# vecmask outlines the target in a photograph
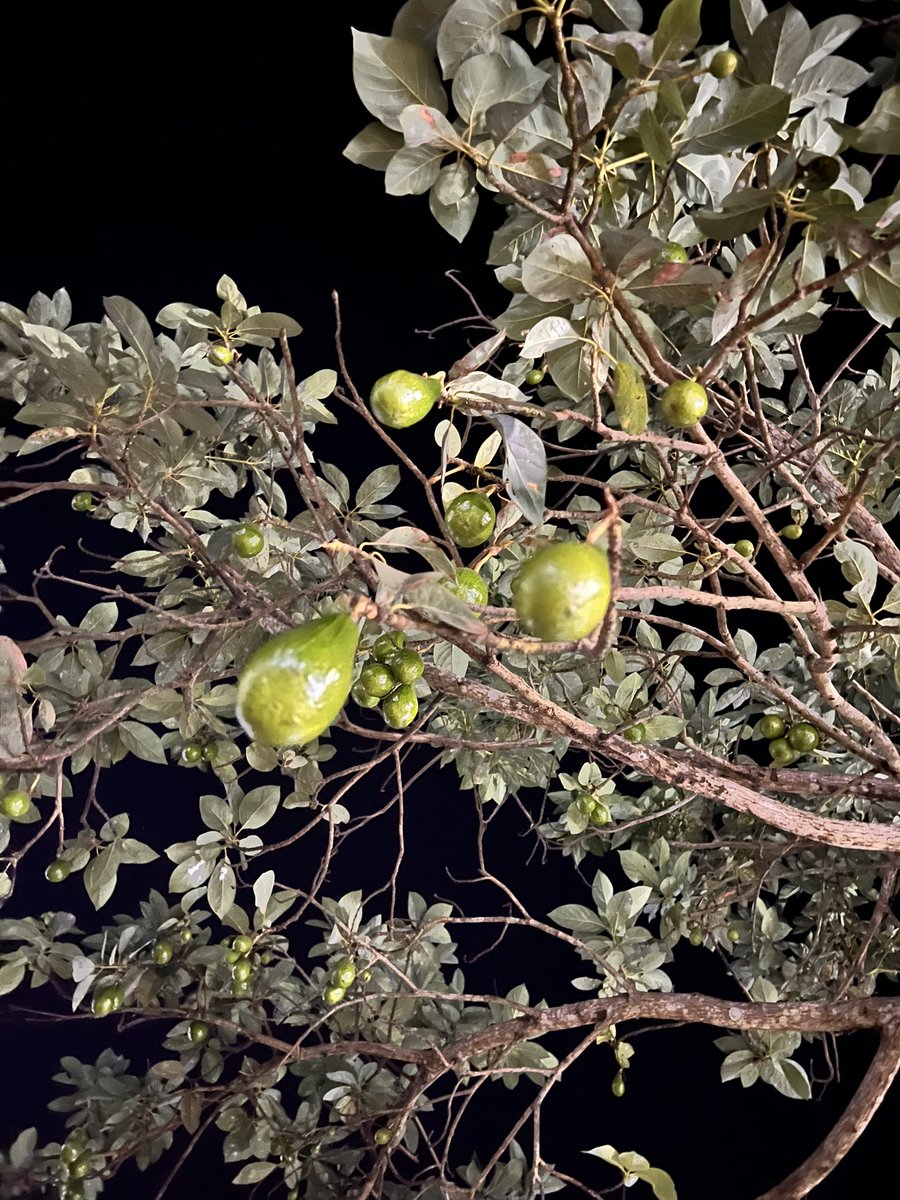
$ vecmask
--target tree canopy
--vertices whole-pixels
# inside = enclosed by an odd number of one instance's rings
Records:
[[[541,1119],[589,1055],[611,1105],[626,1092],[638,1034],[671,1024],[714,1026],[723,1086],[768,1087],[802,1102],[832,1061],[834,1035],[866,1028],[880,1039],[861,1087],[825,1143],[759,1200],[802,1198],[830,1174],[872,1119],[900,1064],[900,929],[892,909],[900,860],[899,406],[900,200],[891,163],[900,152],[900,91],[889,59],[865,65],[841,53],[863,22],[850,14],[811,25],[795,7],[731,0],[731,41],[705,42],[700,0],[671,0],[655,22],[632,0],[406,0],[389,36],[353,31],[353,79],[370,120],[343,153],[383,175],[390,196],[425,195],[438,226],[461,241],[486,210],[494,228],[487,259],[510,301],[491,316],[470,292],[453,360],[404,365],[380,380],[350,375],[336,296],[336,369],[297,369],[298,323],[222,275],[212,298],[167,304],[152,320],[124,296],[105,297],[100,320],[74,323],[67,291],[0,305],[0,392],[12,415],[0,438],[4,521],[25,521],[29,503],[51,492],[84,520],[77,573],[48,560],[25,591],[0,584],[0,603],[40,623],[34,637],[0,639],[0,996],[72,1025],[45,1125],[25,1129],[4,1154],[0,1191],[95,1200],[126,1166],[172,1158],[172,1178],[216,1130],[235,1182],[277,1197],[528,1200],[560,1191],[593,1197],[629,1185],[660,1200],[696,1195],[696,1183],[652,1160],[638,1124],[629,1145],[562,1145]],[[440,828],[411,888],[404,828],[440,774],[459,792],[477,868],[464,906],[440,899],[447,866]],[[122,763],[161,781],[179,769],[193,797],[177,841],[121,793]],[[530,948],[508,987],[477,987],[472,936],[486,956],[507,936]],[[722,968],[722,995],[684,989],[680,965],[702,949]],[[502,1090],[510,1116],[502,1136],[473,1150],[470,1126]],[[332,888],[353,855],[381,859],[381,885]],[[491,822],[513,806],[525,833],[500,856],[487,846]],[[119,1036],[142,1025],[153,1030],[151,1062],[120,1053]],[[83,1018],[108,1026],[109,1045],[91,1059],[77,1045]],[[325,462],[316,451],[325,426],[346,434],[346,461]],[[546,905],[522,902],[516,878],[547,870]],[[564,987],[549,986],[540,966],[548,946],[569,965]]]

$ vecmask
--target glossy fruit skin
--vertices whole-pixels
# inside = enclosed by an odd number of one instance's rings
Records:
[[[231,993],[234,998],[239,999],[245,998],[252,993],[252,979],[234,979],[232,983]]]
[[[380,423],[391,428],[400,429],[406,428],[422,420],[431,409],[441,393],[441,381],[402,370],[398,370],[383,376],[376,381],[370,393],[370,404],[373,414]]]
[[[67,1139],[60,1152],[60,1157],[63,1162],[67,1164],[71,1164],[77,1160],[83,1152],[84,1148],[84,1141],[83,1137],[75,1141],[74,1134]]]
[[[799,756],[797,752],[786,738],[777,738],[769,742],[769,751],[774,763],[778,765],[789,765],[797,760]]]
[[[799,524],[792,523],[784,526],[778,535],[785,540],[798,540],[802,535],[803,529]]]
[[[222,366],[230,364],[235,359],[235,353],[233,349],[223,344],[215,344],[209,348],[207,354],[209,359],[217,365]]]
[[[231,949],[226,952],[225,961],[228,966],[233,966],[242,959],[242,955],[237,950]]]
[[[375,641],[372,647],[372,656],[380,662],[387,662],[397,653],[398,647],[391,635],[386,633],[380,635]]]
[[[384,701],[382,705],[382,712],[385,722],[389,727],[399,730],[408,727],[416,718],[418,711],[418,700],[413,689],[410,685],[404,684],[395,689]]]
[[[329,1005],[333,1006],[338,1004],[345,998],[345,989],[337,985],[327,987],[323,993],[323,999]]]
[[[598,800],[588,792],[582,792],[577,795],[576,802],[580,811],[586,815],[589,816],[598,808]]]
[[[664,245],[657,255],[657,261],[665,263],[677,263],[682,264],[688,262],[688,255],[685,247],[675,242],[670,241]]]
[[[543,382],[545,371],[536,368],[531,370],[526,374],[525,381],[527,384],[535,386]]]
[[[185,945],[191,941],[193,935],[190,929],[185,928],[180,932],[179,937],[181,944]]]
[[[359,707],[366,708],[373,708],[379,706],[380,698],[371,694],[357,681],[351,688],[351,695],[354,701]]]
[[[690,943],[692,946],[699,947],[703,942],[703,936],[702,932],[699,928],[695,928],[690,931],[689,938]]]
[[[18,820],[26,815],[30,807],[30,797],[26,792],[19,790],[14,790],[5,793],[0,801],[0,810],[11,820]]]
[[[611,585],[607,555],[602,549],[584,542],[556,542],[538,550],[525,560],[512,582],[512,601],[519,620],[526,631],[546,641],[574,641],[586,636],[603,620],[609,606]]]
[[[602,827],[609,823],[611,819],[611,813],[607,805],[602,802],[598,802],[590,814],[589,819],[590,825],[596,827]]]
[[[666,387],[660,399],[659,408],[661,416],[667,424],[676,428],[690,428],[703,418],[708,410],[708,399],[706,389],[693,380],[680,380]]]
[[[206,1041],[209,1035],[210,1031],[208,1024],[201,1020],[195,1020],[190,1023],[188,1031],[188,1036],[190,1041],[195,1044],[201,1044]]]
[[[374,1140],[377,1145],[387,1145],[391,1140],[393,1135],[391,1130],[385,1126],[376,1130],[374,1136]]]
[[[181,758],[184,763],[190,765],[194,765],[202,760],[202,749],[197,743],[188,743],[182,749],[181,754]]]
[[[61,883],[67,879],[71,871],[70,864],[64,860],[55,860],[49,864],[45,870],[45,878],[52,883]]]
[[[714,78],[723,79],[733,75],[739,64],[739,57],[733,50],[727,49],[718,52],[714,55],[709,68],[711,74]]]
[[[82,1153],[69,1164],[68,1171],[69,1177],[78,1180],[82,1179],[89,1173],[91,1166],[91,1157],[89,1153]]]
[[[624,730],[623,735],[626,740],[634,744],[641,744],[645,740],[646,734],[646,728],[642,723],[638,723]]]
[[[249,522],[242,522],[231,536],[232,545],[237,555],[242,558],[250,558],[259,555],[265,546],[265,537],[259,527]]]
[[[786,725],[783,719],[779,716],[775,714],[766,714],[760,720],[758,726],[758,730],[761,735],[768,739],[775,739],[782,738],[785,732]]]
[[[113,1010],[113,1003],[112,999],[107,993],[107,989],[104,989],[94,995],[92,1002],[92,1012],[97,1016],[105,1016],[110,1014]]]
[[[618,1098],[624,1097],[625,1089],[625,1084],[624,1077],[620,1071],[614,1078],[611,1084],[611,1088],[612,1094]]]
[[[158,939],[154,945],[153,950],[153,960],[155,965],[160,966],[165,966],[170,962],[174,954],[174,950],[171,942],[166,939]]]
[[[343,959],[337,963],[333,969],[332,976],[335,984],[346,989],[353,984],[357,976],[357,970],[355,964],[349,959]]]
[[[232,976],[234,980],[242,982],[248,981],[254,974],[253,966],[247,959],[242,957],[232,966]]]
[[[327,729],[338,716],[349,694],[359,633],[355,623],[343,614],[311,620],[271,638],[250,657],[238,678],[236,715],[245,732],[256,741],[275,746],[302,745],[316,738]]]
[[[236,951],[239,955],[247,955],[253,950],[253,939],[247,935],[239,935],[234,938],[232,945],[232,949]]]
[[[475,571],[470,568],[459,568],[456,572],[456,583],[449,585],[451,591],[466,603],[484,605],[488,603],[488,587],[484,579]]]
[[[453,541],[459,546],[465,548],[473,548],[487,542],[493,533],[496,522],[496,513],[488,497],[478,492],[463,492],[456,496],[448,505],[445,512],[446,522]]]
[[[820,743],[820,736],[817,729],[811,724],[807,722],[799,722],[791,727],[787,735],[787,739],[791,747],[797,752],[809,752],[816,749]]]
[[[728,940],[735,944],[740,940],[741,936],[740,931],[735,928],[730,928],[727,933]]]
[[[93,506],[93,496],[87,492],[79,492],[72,498],[71,505],[72,509],[77,512],[87,512],[92,510]]]
[[[424,671],[424,661],[421,655],[412,649],[397,650],[390,662],[390,669],[400,684],[411,684],[421,677]]]
[[[395,689],[399,681],[391,669],[386,663],[376,662],[369,662],[363,667],[358,681],[361,687],[371,695],[381,699]],[[395,648],[393,654],[399,653]]]
[[[753,555],[755,548],[753,543],[748,539],[741,539],[734,544],[733,548],[735,552],[745,558],[749,558]]]

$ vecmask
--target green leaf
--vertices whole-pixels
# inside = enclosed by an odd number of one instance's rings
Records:
[[[282,313],[272,312],[267,312],[247,316],[237,327],[237,333],[240,338],[249,334],[262,336],[268,338],[278,338],[283,330],[288,337],[298,336],[302,331],[302,327],[292,318]]]
[[[709,106],[687,129],[688,142],[682,148],[697,154],[715,154],[744,148],[772,137],[780,131],[788,117],[791,96],[780,88],[764,85],[736,89],[728,100]]]
[[[369,112],[391,130],[401,131],[400,113],[411,104],[422,104],[446,113],[447,98],[431,56],[425,48],[413,42],[398,38],[369,34],[353,29],[353,77],[360,99]]]
[[[127,720],[118,723],[117,731],[125,749],[142,760],[163,765],[167,762],[166,754],[160,737],[147,726],[135,721]]]
[[[208,882],[207,891],[208,902],[213,911],[220,920],[224,919],[234,904],[236,893],[236,883],[234,871],[229,862],[223,859],[216,863]]]
[[[152,329],[148,320],[142,311],[128,299],[118,296],[104,298],[103,302],[105,311],[127,344],[135,348],[147,363],[155,353],[155,344]]]
[[[519,27],[521,19],[517,0],[455,0],[443,20],[437,37],[437,51],[445,79],[452,78],[465,60],[473,55],[498,50],[502,33]]]
[[[643,147],[651,161],[661,166],[667,166],[673,156],[673,148],[669,138],[652,109],[646,107],[641,114],[639,121],[639,134]]]
[[[789,90],[793,88],[807,56],[810,42],[809,26],[805,18],[792,4],[788,3],[769,14],[759,23],[752,36],[746,52],[746,60],[753,80],[759,84],[771,84]]]
[[[633,1173],[640,1179],[649,1184],[657,1200],[677,1200],[677,1195],[672,1178],[668,1173],[658,1168],[648,1167]]]
[[[392,35],[414,41],[427,43],[430,47],[434,45],[439,27],[444,15],[451,4],[453,0],[406,0],[395,17],[392,27]]]
[[[443,583],[431,578],[426,577],[414,581],[403,590],[403,607],[413,607],[432,619],[453,628],[484,636],[485,627],[465,602],[458,597]]]
[[[758,225],[776,196],[776,189],[764,189],[748,188],[743,191],[735,192],[725,198],[720,210],[716,211],[709,209],[699,210],[692,215],[700,231],[708,237],[718,240],[733,239],[744,233],[748,233]]]
[[[427,146],[440,148],[445,151],[452,147],[462,145],[449,121],[437,109],[423,105],[410,105],[399,115],[405,145],[409,147]]]
[[[604,926],[597,914],[584,906],[579,904],[569,903],[556,908],[548,913],[548,918],[560,926],[577,934],[596,934],[604,930]]]
[[[23,960],[14,961],[0,965],[0,996],[8,994],[15,990],[19,985],[24,977],[27,963]]]
[[[271,870],[267,870],[260,875],[253,885],[254,902],[264,917],[270,901],[275,882],[275,873]]]
[[[767,16],[767,8],[762,0],[730,0],[730,11],[731,25],[735,40],[742,53],[746,54],[754,31]]]
[[[658,27],[653,43],[653,58],[655,62],[682,58],[697,45],[702,31],[699,17],[702,0],[670,0],[661,14]]]
[[[646,428],[649,420],[647,393],[641,372],[633,363],[617,362],[615,369],[613,403],[622,429],[628,434],[641,434]]]
[[[243,1167],[234,1178],[232,1182],[237,1185],[245,1185],[256,1184],[268,1177],[276,1167],[275,1162],[252,1162]]]
[[[522,263],[522,286],[534,298],[544,301],[575,300],[588,293],[592,280],[592,267],[584,251],[572,235],[563,233],[554,236],[538,244]]]
[[[429,193],[429,207],[438,224],[460,243],[469,231],[474,220],[478,206],[478,197],[473,169],[465,161],[459,160],[442,168]]]
[[[532,359],[540,358],[549,351],[579,340],[579,335],[567,318],[560,316],[550,316],[540,320],[529,330],[521,349],[521,357]]]
[[[844,578],[853,585],[849,592],[845,593],[846,597],[851,600],[857,597],[868,606],[872,598],[878,579],[878,564],[874,554],[870,548],[862,543],[850,540],[836,542],[833,548],[834,557],[839,562]]]
[[[448,152],[446,147],[436,148],[429,146],[411,147],[405,146],[395,153],[385,173],[385,189],[387,194],[397,196],[422,194],[432,187],[439,175],[442,161]]]
[[[377,468],[362,482],[357,491],[355,499],[355,508],[364,510],[367,506],[375,504],[389,496],[400,484],[400,471],[398,466],[392,464]]]
[[[517,418],[507,415],[492,415],[489,419],[500,431],[504,440],[506,452],[503,474],[509,496],[532,525],[539,526],[543,523],[547,477],[546,453],[543,440],[533,429]]]
[[[278,785],[265,785],[253,789],[244,796],[238,807],[237,822],[244,830],[260,828],[272,818],[277,810],[281,799],[281,791]]]
[[[642,6],[637,0],[591,0],[592,18],[599,28],[605,32],[612,33],[624,30],[640,31],[643,20]]]
[[[855,272],[847,278],[846,284],[851,293],[876,321],[889,327],[900,314],[900,252],[896,249],[883,257]],[[846,239],[837,242],[834,252],[841,267],[847,266],[860,256],[855,242],[851,246],[849,236],[845,235]]]
[[[106,904],[115,890],[119,859],[116,846],[113,845],[100,851],[89,863],[83,874],[85,889],[94,907],[97,911]]]
[[[344,148],[343,155],[355,164],[379,171],[385,171],[394,153],[405,143],[401,134],[388,128],[379,121],[373,121],[366,125]]]
[[[856,127],[841,125],[834,121],[830,122],[842,135],[844,144],[862,152],[881,155],[900,155],[900,84],[895,84],[882,92],[869,116]]]

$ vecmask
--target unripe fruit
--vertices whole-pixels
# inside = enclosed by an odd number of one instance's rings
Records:
[[[0,801],[0,810],[11,820],[18,820],[26,815],[30,807],[30,796],[25,792],[18,789],[5,793]]]
[[[375,1131],[374,1140],[377,1145],[386,1145],[391,1141],[393,1134],[389,1127],[381,1127]]]
[[[370,695],[380,698],[385,697],[396,688],[399,681],[391,669],[386,664],[378,662],[369,662],[362,668],[358,682],[361,688]],[[399,652],[395,649],[394,654]]]
[[[221,366],[226,366],[233,362],[235,356],[235,352],[231,347],[220,343],[211,346],[207,353],[209,360],[215,364]]]
[[[113,1010],[113,1001],[108,989],[103,989],[94,995],[92,1002],[92,1012],[98,1016],[105,1016],[110,1014]]]
[[[676,428],[690,428],[706,415],[708,408],[707,390],[694,380],[680,380],[666,387],[659,401],[660,414],[666,423]]]
[[[766,714],[760,720],[758,726],[758,730],[761,735],[768,739],[775,739],[782,738],[785,732],[786,727],[785,722],[781,717],[775,714]]]
[[[678,243],[670,241],[666,243],[658,253],[657,258],[658,262],[683,264],[688,262],[688,255],[685,247]]]
[[[71,501],[71,506],[74,511],[79,512],[87,512],[92,510],[93,506],[93,496],[87,492],[80,492],[75,494]]]
[[[589,817],[590,824],[595,827],[602,827],[609,823],[611,819],[611,812],[606,804],[598,801],[595,807]]]
[[[71,1162],[68,1168],[69,1177],[78,1180],[82,1179],[89,1173],[91,1166],[91,1154],[84,1152]]]
[[[189,943],[192,939],[193,935],[191,929],[185,928],[179,933],[179,939],[182,945]]]
[[[248,979],[234,979],[232,983],[231,993],[234,998],[238,999],[245,998],[251,994],[252,990],[252,980]]]
[[[578,793],[576,801],[578,807],[581,812],[589,816],[598,808],[598,800],[588,792]]]
[[[540,369],[532,369],[526,374],[525,381],[531,385],[539,385],[543,381],[545,372]]]
[[[326,1003],[331,1006],[339,1004],[345,997],[345,988],[338,985],[333,985],[326,988],[323,993],[323,998]]]
[[[575,641],[587,635],[603,620],[609,604],[611,584],[607,554],[599,547],[579,542],[558,542],[540,549],[524,561],[512,583],[512,600],[519,620],[527,631],[547,641]]]
[[[736,943],[740,941],[741,935],[739,930],[735,928],[729,928],[727,935],[729,941]]]
[[[239,935],[234,938],[232,945],[233,950],[237,951],[239,955],[246,955],[250,953],[253,947],[253,939],[247,935]]]
[[[786,540],[798,540],[802,535],[802,527],[794,522],[783,527],[778,536]]]
[[[691,945],[697,947],[701,946],[703,942],[703,936],[702,931],[698,928],[694,928],[690,931],[689,940]]]
[[[265,538],[263,532],[254,524],[243,521],[233,533],[231,539],[234,550],[240,558],[250,558],[259,555],[265,546]]]
[[[370,693],[358,681],[351,687],[351,696],[356,704],[363,708],[374,708],[379,704],[380,698]]]
[[[614,1078],[611,1084],[611,1090],[613,1095],[618,1098],[624,1097],[625,1089],[625,1082],[623,1074],[620,1071]]]
[[[709,68],[710,74],[716,79],[723,79],[733,75],[739,64],[739,56],[732,50],[726,49],[718,52],[714,55]]]
[[[816,728],[808,722],[799,722],[791,727],[787,735],[787,739],[791,747],[797,752],[808,752],[817,748],[820,742],[820,737]]]
[[[390,662],[390,670],[400,684],[411,684],[421,677],[424,671],[424,661],[421,655],[412,649],[397,650]]]
[[[227,965],[234,966],[237,962],[241,960],[242,956],[237,950],[231,949],[225,954],[225,961]]]
[[[213,763],[217,757],[217,747],[213,742],[202,746],[202,759],[206,762]]]
[[[190,1041],[195,1044],[201,1044],[207,1040],[210,1032],[208,1024],[201,1020],[195,1020],[191,1022],[188,1031],[188,1036]]]
[[[232,966],[232,975],[234,980],[242,982],[248,981],[254,973],[253,965],[245,958],[241,958]]]
[[[496,522],[496,513],[488,497],[479,492],[470,491],[458,494],[448,505],[445,512],[445,517],[448,529],[454,542],[464,548],[472,548],[488,541],[494,530]]]
[[[332,972],[332,977],[335,984],[346,989],[353,984],[357,976],[357,972],[355,964],[349,959],[343,959],[337,963]]]
[[[459,568],[456,572],[456,584],[448,584],[450,590],[466,603],[484,605],[488,603],[488,587],[484,579],[475,571],[470,568]]]
[[[382,705],[382,712],[385,722],[389,727],[399,730],[406,728],[413,722],[418,712],[418,700],[412,687],[406,683],[395,689],[384,701]]]
[[[745,558],[749,558],[753,555],[755,547],[753,543],[747,539],[741,539],[734,544],[733,548],[735,552]]]
[[[780,765],[789,765],[797,760],[799,756],[797,752],[786,738],[780,737],[769,742],[769,753],[775,764]]]
[[[194,765],[202,760],[202,747],[195,743],[188,743],[182,748],[181,755],[181,759],[184,764],[189,765]]]
[[[623,735],[626,740],[634,744],[642,744],[646,735],[646,728],[642,723],[638,723],[624,730]]]
[[[372,648],[372,654],[374,658],[380,662],[386,663],[397,653],[398,647],[389,634],[385,633],[380,635],[375,641]]]
[[[374,385],[370,394],[370,404],[373,414],[380,423],[391,428],[400,429],[406,428],[423,419],[429,412],[440,395],[441,381],[402,370],[397,370],[379,378]]]
[[[171,942],[166,939],[158,939],[155,943],[153,949],[153,960],[156,966],[165,966],[171,961],[174,951]]]
[[[71,869],[70,864],[64,860],[57,859],[50,863],[45,871],[45,878],[52,883],[59,883],[65,881],[69,876]]]

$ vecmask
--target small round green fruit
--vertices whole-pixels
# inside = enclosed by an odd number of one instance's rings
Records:
[[[759,732],[764,738],[771,739],[778,739],[783,737],[786,727],[785,721],[779,716],[775,714],[766,714],[760,720],[757,727]]]
[[[242,522],[233,533],[231,539],[232,545],[237,555],[242,558],[250,558],[259,555],[265,546],[265,536],[259,527],[249,522]]]
[[[660,399],[659,407],[662,418],[667,424],[680,429],[685,429],[693,426],[705,416],[708,410],[708,396],[705,388],[694,380],[680,380],[666,387]]]
[[[493,533],[496,522],[496,512],[489,498],[480,492],[470,491],[458,494],[448,505],[445,512],[447,527],[454,542],[464,548],[473,548],[487,542]]]
[[[712,58],[709,69],[711,75],[717,79],[724,79],[734,74],[739,64],[739,57],[732,49],[726,49],[717,52]]]
[[[820,736],[817,729],[809,722],[798,722],[791,727],[787,734],[787,739],[791,747],[796,751],[806,753],[814,750],[820,745]]]
[[[71,501],[71,506],[74,511],[81,513],[88,512],[93,509],[93,497],[91,493],[85,492],[78,492],[73,497]]]

